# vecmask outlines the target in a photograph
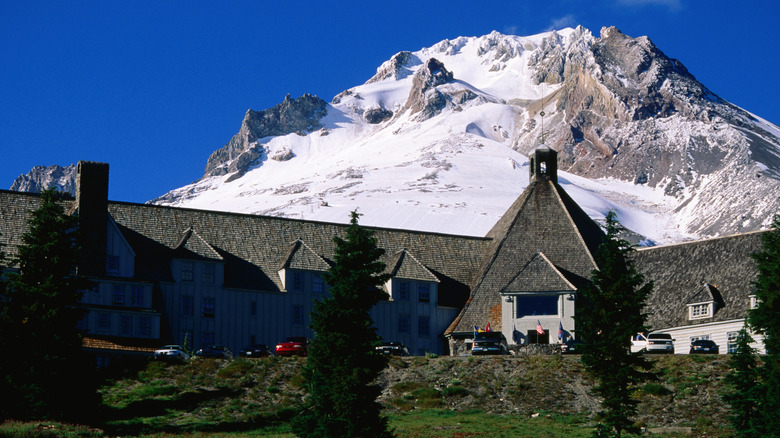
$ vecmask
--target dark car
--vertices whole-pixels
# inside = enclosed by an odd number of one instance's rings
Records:
[[[256,358],[273,356],[275,354],[273,350],[268,346],[263,344],[254,344],[243,348],[240,350],[239,355],[240,357],[251,358]]]
[[[581,354],[583,347],[583,341],[576,339],[571,339],[562,344],[560,350],[562,354]]]
[[[276,345],[275,349],[277,356],[291,356],[295,355],[300,356],[307,356],[310,341],[307,337],[294,336],[292,337],[288,337],[284,339]]]
[[[489,331],[491,332],[476,332],[472,348],[472,355],[491,354],[509,354],[508,345],[505,336],[500,332]]]
[[[403,344],[399,342],[386,342],[374,348],[377,351],[388,355],[401,356],[409,356],[409,352],[407,348]]]
[[[689,354],[719,354],[719,347],[713,340],[700,339],[692,342]]]
[[[194,353],[194,357],[206,358],[227,359],[233,359],[233,353],[228,347],[224,346],[213,345],[211,346],[202,348],[198,350]]]

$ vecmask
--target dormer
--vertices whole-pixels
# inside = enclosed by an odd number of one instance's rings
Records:
[[[388,265],[388,272],[391,277],[385,284],[386,290],[390,296],[390,299],[396,301],[415,301],[425,303],[437,303],[438,289],[438,284],[440,280],[416,258],[404,248],[395,254],[392,260]]]
[[[329,263],[307,245],[300,238],[292,242],[289,250],[281,262],[277,272],[280,278],[283,290],[303,291],[305,279],[303,275],[305,271],[326,272],[330,267]],[[312,283],[312,291],[316,293],[324,292],[324,282],[321,282],[321,278],[319,275],[317,281]]]
[[[530,158],[530,173],[529,182],[531,183],[539,181],[551,181],[557,183],[557,152],[542,145],[534,151]]]
[[[706,283],[703,284],[687,302],[689,320],[712,318],[714,314],[722,305],[723,301],[720,293],[716,286]]]

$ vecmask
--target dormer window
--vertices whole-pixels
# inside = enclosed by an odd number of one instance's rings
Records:
[[[109,255],[108,254],[107,259],[106,271],[110,273],[118,273],[119,271],[119,256],[115,255]]]
[[[712,306],[714,305],[711,303],[698,303],[689,305],[689,319],[693,319],[708,318],[712,317],[713,311]]]
[[[758,307],[759,301],[759,300],[756,295],[751,295],[749,296],[750,304],[750,309],[755,309]]]

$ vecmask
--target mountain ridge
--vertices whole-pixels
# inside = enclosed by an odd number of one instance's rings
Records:
[[[616,210],[623,225],[659,244],[765,228],[780,205],[780,128],[726,101],[699,83],[680,61],[669,58],[647,37],[630,38],[613,27],[603,28],[598,37],[580,26],[524,37],[492,33],[479,37],[457,37],[417,51],[401,51],[380,65],[373,77],[336,95],[330,103],[308,94],[262,111],[248,110],[237,134],[208,158],[205,173],[198,181],[169,192],[149,202],[168,205],[292,217],[332,222],[347,222],[350,211],[359,208],[365,225],[484,236],[528,183],[527,156],[542,143],[558,152],[561,184],[592,218],[602,219],[608,210]]]

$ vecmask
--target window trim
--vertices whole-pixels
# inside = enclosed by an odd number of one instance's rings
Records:
[[[701,319],[712,318],[713,314],[713,302],[705,302],[701,303],[688,304],[689,312],[689,319],[692,320]]]

